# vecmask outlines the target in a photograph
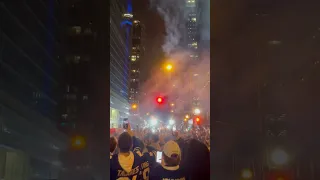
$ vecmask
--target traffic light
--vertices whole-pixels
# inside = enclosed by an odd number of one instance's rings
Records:
[[[164,98],[160,96],[159,95],[156,99],[156,101],[159,105],[164,103]]]
[[[201,118],[198,116],[197,116],[194,118],[195,124],[199,125],[201,121]]]

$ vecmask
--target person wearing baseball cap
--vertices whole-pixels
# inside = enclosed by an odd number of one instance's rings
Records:
[[[175,179],[186,179],[185,171],[184,170],[180,168],[181,152],[179,145],[174,141],[168,141],[164,146],[163,148],[161,165],[159,166],[154,167],[150,172],[150,180]]]

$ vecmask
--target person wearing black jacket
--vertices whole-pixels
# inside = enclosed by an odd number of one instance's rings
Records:
[[[187,173],[188,180],[200,180],[198,179],[205,180],[209,180],[210,178],[210,154],[209,150],[206,145],[199,141],[195,139],[192,139],[187,142],[185,142],[184,155],[185,157],[182,165],[188,174]]]

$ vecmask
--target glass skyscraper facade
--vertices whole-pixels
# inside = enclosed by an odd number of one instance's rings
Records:
[[[16,180],[31,179],[57,179],[62,168],[59,155],[62,150],[66,149],[67,143],[67,138],[56,129],[57,110],[60,84],[59,79],[61,78],[60,69],[59,51],[57,49],[60,43],[56,35],[59,24],[56,15],[59,5],[57,1],[43,1],[39,0],[29,1],[18,1],[0,0],[0,179],[12,179]]]
[[[145,49],[144,46],[144,27],[139,20],[135,20],[133,21],[132,34],[132,44],[130,60],[130,81],[129,85],[130,89],[129,94],[129,101],[131,104],[135,104],[139,107],[140,79],[140,61],[143,57]],[[137,115],[139,112],[139,108],[132,109],[131,107],[131,111],[130,114],[133,115]]]
[[[110,127],[113,128],[119,127],[121,120],[129,115],[128,89],[129,83],[129,60],[131,43],[130,34],[131,36],[132,14],[129,12],[132,11],[131,6],[128,2],[115,0],[111,0],[110,3],[110,107]]]

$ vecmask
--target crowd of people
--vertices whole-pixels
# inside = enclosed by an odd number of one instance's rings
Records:
[[[163,129],[158,132],[152,132],[148,129],[138,129],[132,130],[129,124],[127,129],[120,134],[115,134],[110,137],[110,179],[113,180],[191,180],[205,180],[210,179],[210,131],[205,128],[199,128],[187,131],[175,131]]]

